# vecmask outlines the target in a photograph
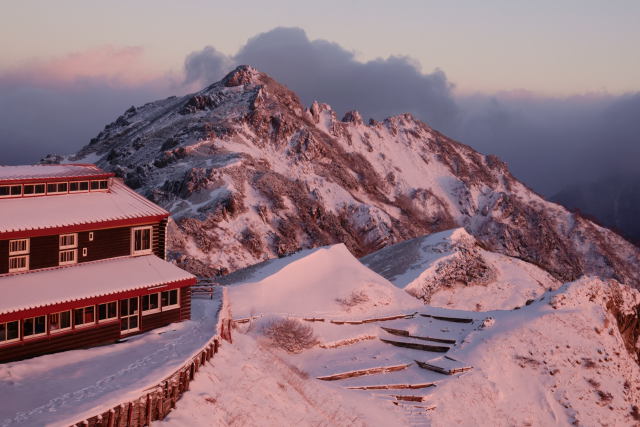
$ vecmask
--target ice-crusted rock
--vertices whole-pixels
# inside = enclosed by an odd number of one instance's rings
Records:
[[[176,219],[179,247],[171,248],[192,260],[184,266],[208,265],[212,271],[230,271],[259,261],[310,247],[342,242],[358,257],[390,244],[462,225],[486,248],[537,264],[564,282],[588,273],[638,286],[640,282],[640,250],[613,233],[539,197],[515,179],[498,158],[483,155],[449,138],[407,113],[364,125],[358,113],[348,113],[341,122],[329,105],[315,102],[309,109],[302,106],[296,94],[253,67],[240,66],[223,79],[194,94],[161,100],[130,109],[108,126],[71,160],[92,162],[123,177],[130,186],[170,210]]]

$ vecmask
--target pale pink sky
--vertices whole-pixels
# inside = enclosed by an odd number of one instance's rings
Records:
[[[234,54],[250,37],[278,26],[294,26],[304,28],[311,39],[321,38],[339,43],[363,61],[394,54],[407,55],[417,60],[426,73],[438,68],[444,70],[459,92],[487,92],[524,89],[546,95],[561,95],[590,92],[620,93],[640,90],[640,56],[636,51],[640,38],[640,2],[623,0],[612,2],[571,0],[563,1],[514,2],[506,0],[445,2],[415,1],[393,2],[365,0],[309,2],[285,1],[256,1],[232,2],[152,0],[95,2],[63,0],[48,2],[26,0],[18,2],[4,2],[0,16],[0,75],[32,73],[63,81],[75,78],[106,76],[123,85],[181,74],[185,54],[210,45],[227,54]]]

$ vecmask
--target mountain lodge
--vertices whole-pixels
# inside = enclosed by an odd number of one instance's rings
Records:
[[[0,363],[53,352],[112,342],[124,337],[190,318],[190,286],[196,283],[195,277],[166,261],[166,230],[169,213],[136,193],[115,177],[93,165],[63,165],[0,166]]]

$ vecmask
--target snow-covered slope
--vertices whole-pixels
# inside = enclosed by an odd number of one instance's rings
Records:
[[[474,237],[469,234],[461,227],[413,239],[387,247],[361,258],[361,262],[409,293],[421,299],[432,306],[481,311],[512,308],[524,305],[526,301],[537,298],[549,289],[556,289],[561,283],[547,272],[534,265],[518,259],[482,249]]]
[[[338,258],[348,253],[340,246],[285,257],[235,274],[235,280],[241,284],[229,286],[231,307],[239,307],[240,315],[252,314],[254,319],[237,324],[241,339],[272,353],[274,358],[330,387],[317,390],[325,396],[348,392],[356,395],[354,413],[382,410],[395,416],[387,425],[635,425],[640,421],[640,292],[616,282],[587,277],[546,292],[519,309],[482,312],[444,309],[421,304],[411,307],[390,304],[389,308],[397,307],[396,316],[376,317],[376,307],[365,307],[357,313],[342,313],[335,305],[335,300],[316,294],[314,289],[332,279],[325,271],[325,262],[335,263],[337,281],[326,288],[328,296],[344,290],[355,289],[372,279],[350,259],[343,263]],[[386,272],[394,271],[400,283],[411,284],[424,270],[412,273],[404,257],[411,259],[412,266],[441,262],[457,253],[452,248],[471,237],[459,229],[432,236],[428,246],[419,244],[411,251],[395,251],[395,257],[376,260],[386,266]],[[264,332],[274,315],[293,317],[312,332],[317,342],[300,351],[288,353],[280,349]],[[458,367],[467,370],[460,374],[446,375],[423,368],[418,362],[444,367]],[[275,400],[275,413],[282,414],[289,403]],[[507,261],[488,257],[488,264],[492,269]],[[536,273],[518,265],[517,277]],[[243,394],[249,408],[256,404],[252,397]],[[265,372],[259,383],[270,382],[271,373]],[[278,422],[291,423],[294,419],[279,415]],[[378,286],[394,287],[380,279]],[[190,408],[196,415],[205,409]],[[257,302],[250,310],[247,300]],[[207,385],[214,394],[214,382]],[[378,425],[367,418],[368,425]],[[286,294],[296,295],[288,301]],[[459,263],[448,265],[464,268]]]
[[[640,366],[637,358],[640,309],[640,293],[614,283],[606,283],[594,278],[583,278],[547,295],[541,300],[519,310],[507,312],[495,312],[495,326],[470,336],[467,344],[454,354],[474,366],[473,370],[454,382],[443,384],[433,396],[433,401],[439,408],[431,421],[432,425],[441,426],[460,425],[589,425],[631,426],[640,424]],[[625,316],[635,319],[635,341],[632,346],[625,335],[629,332],[624,322]]]
[[[613,233],[542,199],[515,179],[497,157],[481,155],[469,147],[452,140],[407,113],[366,124],[357,112],[348,112],[341,121],[328,105],[315,103],[308,109],[301,105],[296,95],[263,73],[243,65],[218,82],[193,95],[174,97],[131,108],[111,124],[70,160],[93,161],[125,178],[127,183],[172,212],[177,221],[170,234],[170,247],[182,265],[199,274],[223,273],[298,250],[342,242],[358,257],[393,243],[462,225],[488,249],[539,265],[562,281],[573,280],[585,273],[614,278],[637,287],[640,282],[640,250]]]
[[[343,244],[303,251],[296,255],[268,262],[245,271],[227,276],[225,282],[234,281],[234,285],[229,287],[229,296],[233,302],[234,317],[247,317],[257,314],[263,314],[305,317],[310,315],[337,318],[347,316],[353,317],[365,314],[370,316],[414,310],[419,304],[411,297],[371,270],[362,265],[348,250]]]

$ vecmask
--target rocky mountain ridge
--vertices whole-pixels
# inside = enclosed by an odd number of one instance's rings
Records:
[[[349,112],[340,121],[330,106],[316,102],[309,108],[303,107],[295,94],[267,75],[247,66],[238,67],[223,79],[197,93],[181,97],[173,97],[131,108],[109,125],[80,152],[66,160],[92,162],[123,177],[128,185],[173,212],[169,248],[181,265],[198,274],[223,273],[309,247],[342,242],[358,257],[396,242],[459,226],[464,227],[484,248],[534,263],[565,283],[586,273],[640,287],[640,250],[612,232],[541,198],[513,177],[504,163],[494,156],[484,156],[465,145],[452,140],[406,113],[366,124],[357,112]]]

